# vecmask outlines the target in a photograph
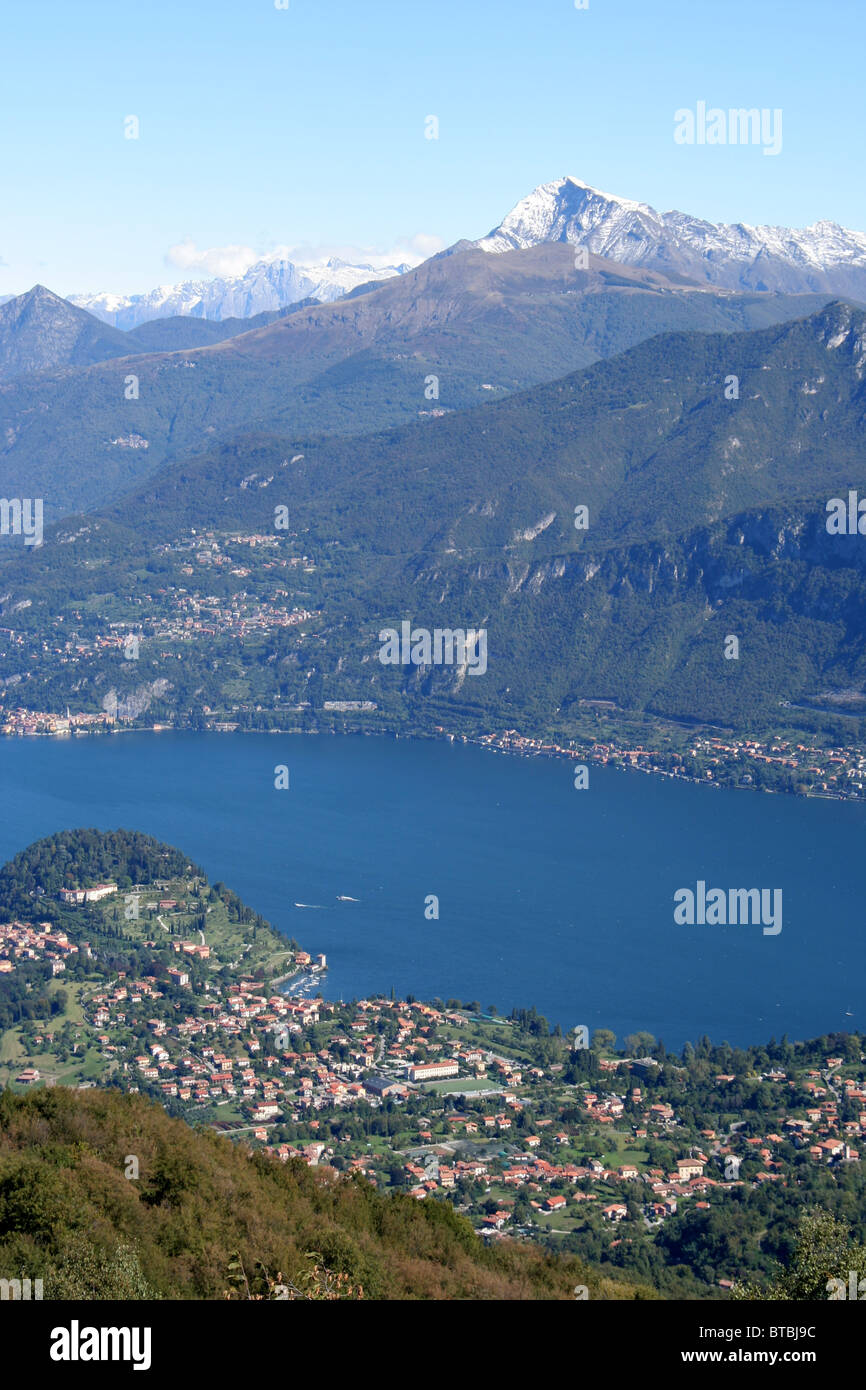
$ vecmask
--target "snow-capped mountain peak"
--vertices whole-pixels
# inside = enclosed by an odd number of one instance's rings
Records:
[[[866,297],[866,234],[848,229],[831,220],[821,220],[803,229],[735,223],[719,225],[679,211],[660,213],[645,203],[602,192],[571,176],[539,185],[513,208],[499,225],[474,244],[486,252],[499,253],[560,240],[585,247],[590,253],[625,264],[642,265],[731,289],[788,292],[828,291]]]
[[[190,316],[214,320],[249,317],[264,311],[279,309],[311,297],[329,303],[361,284],[391,278],[412,268],[407,264],[375,267],[369,264],[353,264],[334,257],[325,260],[300,263],[278,257],[266,257],[257,262],[241,275],[159,286],[150,292],[125,296],[105,292],[69,296],[69,301],[108,323],[125,330],[157,318],[173,316]]]
[[[670,277],[731,290],[785,293],[827,293],[866,301],[866,235],[824,218],[802,229],[747,223],[719,224],[676,210],[660,213],[649,204],[599,190],[572,175],[543,183],[519,201],[498,226],[472,245],[496,255],[549,242],[568,242],[610,261],[647,267]],[[413,269],[413,263],[382,266],[344,260],[336,255],[320,259],[287,259],[284,252],[262,258],[241,274],[161,286],[146,293],[126,296],[108,293],[72,295],[69,302],[124,330],[156,318],[183,315],[218,320],[284,308],[311,297],[329,303],[365,283],[387,279]]]

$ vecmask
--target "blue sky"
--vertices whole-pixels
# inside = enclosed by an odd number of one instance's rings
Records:
[[[4,8],[0,131],[1,165],[0,294],[19,293],[38,280],[63,294],[91,290],[137,291],[233,266],[282,246],[404,253],[482,235],[539,182],[570,173],[602,189],[721,221],[771,222],[799,226],[824,218],[866,230],[862,57],[866,49],[866,6],[859,0],[729,0],[592,0],[583,12],[570,0],[293,0],[281,11],[269,0],[80,0],[8,0]],[[717,106],[782,108],[784,137],[781,155],[766,158],[757,147],[678,146],[673,140],[674,111],[701,101]],[[440,139],[424,139],[424,121],[432,113],[440,119]],[[123,138],[128,114],[141,120],[138,140]]]

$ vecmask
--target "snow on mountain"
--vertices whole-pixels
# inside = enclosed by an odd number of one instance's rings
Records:
[[[299,264],[283,259],[263,259],[252,266],[242,275],[159,287],[147,293],[126,296],[107,293],[69,295],[69,302],[120,329],[130,329],[150,320],[171,316],[191,316],[214,320],[251,316],[266,310],[279,309],[307,298],[330,302],[365,282],[383,280],[403,273],[412,267],[406,264],[376,268],[366,264],[351,264],[335,258],[317,263]]]
[[[783,227],[717,224],[677,211],[660,213],[649,205],[598,190],[575,178],[566,177],[540,185],[514,207],[499,225],[472,245],[494,254],[551,242],[567,242],[584,247],[591,253],[622,264],[642,265],[670,276],[733,290],[784,293],[827,293],[866,301],[866,235],[826,220],[800,230]],[[247,317],[312,298],[330,303],[363,283],[388,279],[412,268],[411,263],[378,267],[338,259],[304,262],[273,255],[257,262],[241,275],[162,286],[146,293],[126,296],[107,293],[71,295],[68,301],[120,329],[130,329],[153,319],[178,315],[217,320]]]
[[[819,291],[866,296],[866,235],[825,220],[799,231],[782,227],[716,224],[676,211],[659,213],[649,205],[596,190],[578,179],[567,177],[543,184],[519,202],[497,227],[473,244],[488,252],[498,253],[561,240],[586,247],[589,252],[621,263],[644,264],[731,289],[768,290],[793,293]]]

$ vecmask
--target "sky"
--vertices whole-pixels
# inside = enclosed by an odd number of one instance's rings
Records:
[[[3,77],[0,93],[0,298],[42,282],[60,294],[105,290],[126,294],[217,273],[240,273],[255,259],[284,247],[303,260],[333,253],[378,264],[419,259],[459,239],[483,236],[535,185],[568,173],[606,191],[711,220],[803,226],[824,218],[866,230],[862,61],[866,46],[866,4],[859,0],[590,0],[585,10],[566,0],[316,0],[234,0],[77,0],[6,0],[3,19]],[[674,139],[675,111],[713,106],[782,109],[782,152],[767,157],[758,145],[679,145]],[[425,138],[430,115],[439,119],[438,139]],[[130,116],[138,118],[138,139],[125,138]]]

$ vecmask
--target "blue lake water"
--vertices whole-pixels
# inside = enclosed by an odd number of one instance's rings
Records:
[[[866,808],[858,804],[812,801],[683,785],[665,779],[591,768],[589,789],[576,791],[566,763],[499,756],[458,745],[372,738],[194,735],[164,733],[93,738],[0,740],[0,857],[4,861],[39,836],[75,826],[140,829],[179,847],[305,948],[328,954],[327,996],[349,998],[384,991],[479,1001],[503,1011],[534,1004],[553,1023],[610,1027],[619,1035],[645,1028],[673,1047],[703,1035],[740,1044],[866,1027],[864,913]],[[759,926],[677,926],[673,894],[701,879],[714,887],[782,889],[783,931],[766,937]],[[274,789],[276,764],[290,767],[290,789]],[[439,896],[439,920],[425,920],[425,898]]]

